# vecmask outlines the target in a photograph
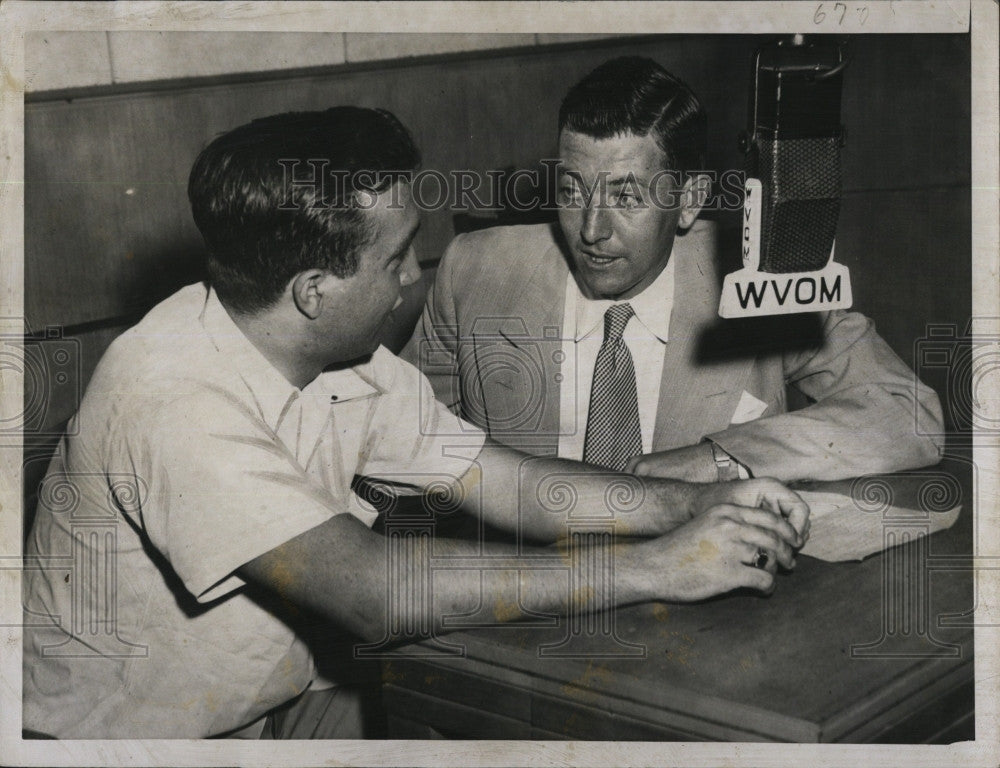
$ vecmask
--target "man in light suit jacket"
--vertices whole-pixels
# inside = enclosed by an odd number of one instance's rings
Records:
[[[718,234],[711,223],[696,220],[710,192],[709,177],[692,171],[703,167],[706,121],[701,105],[688,87],[649,59],[630,57],[604,63],[568,92],[559,114],[559,224],[494,228],[456,237],[443,258],[421,318],[403,354],[426,373],[438,399],[503,442],[536,454],[554,454],[636,472],[705,482],[751,476],[827,480],[936,464],[941,446],[914,431],[915,413],[940,426],[940,402],[876,333],[872,322],[858,313],[838,311],[760,320],[721,321],[716,314],[719,301]],[[792,412],[787,410],[786,385],[795,386],[811,404]]]

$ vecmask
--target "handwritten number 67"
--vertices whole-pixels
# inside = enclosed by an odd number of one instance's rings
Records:
[[[832,13],[836,16],[839,13],[837,17],[837,25],[841,27],[847,14],[848,6],[842,2],[834,2]],[[824,10],[824,4],[820,3],[817,7],[814,13],[813,22],[818,25],[823,23],[827,19],[827,14]],[[867,6],[861,6],[853,9],[858,13],[860,24],[864,25],[868,16],[868,10]]]

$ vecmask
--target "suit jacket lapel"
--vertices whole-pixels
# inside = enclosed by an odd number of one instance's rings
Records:
[[[717,229],[707,222],[699,222],[691,231],[675,239],[672,257],[675,261],[675,297],[665,354],[653,440],[653,451],[659,451],[699,442],[703,436],[725,428],[729,423],[753,364],[753,357],[712,360],[703,359],[704,332],[719,323],[717,312],[720,291],[717,264]]]
[[[471,384],[482,393],[483,417],[491,433],[504,442],[537,454],[556,453],[558,446],[560,403],[560,356],[567,267],[559,247],[553,244],[532,269],[511,272],[508,279],[488,293],[494,298],[478,310],[470,335],[474,336],[476,381]],[[530,264],[531,258],[527,256],[522,261]]]

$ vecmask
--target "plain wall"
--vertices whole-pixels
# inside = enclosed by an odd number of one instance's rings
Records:
[[[432,33],[251,32],[51,31],[28,33],[25,67],[26,91],[33,92],[244,73],[255,73],[451,53],[576,42],[617,36],[612,34]]]

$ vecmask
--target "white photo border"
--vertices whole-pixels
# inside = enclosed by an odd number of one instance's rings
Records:
[[[656,30],[676,34],[832,32],[836,34],[970,32],[972,49],[972,109],[973,313],[976,318],[1000,318],[1000,196],[998,189],[998,6],[994,0],[955,2],[863,0],[870,11],[863,28],[850,16],[841,28],[816,28],[816,0],[785,2],[571,2],[334,2],[219,2],[4,2],[0,9],[0,317],[22,317],[24,272],[24,33],[53,30],[422,32],[649,33]],[[9,448],[0,454],[0,764],[25,766],[88,765],[259,766],[345,765],[388,766],[502,766],[723,765],[830,766],[836,765],[989,766],[1000,764],[997,725],[1000,721],[1000,641],[1000,569],[981,571],[975,647],[977,741],[944,746],[745,744],[654,742],[406,741],[295,742],[182,740],[130,741],[24,741],[21,737],[20,526],[20,451]],[[975,507],[983,537],[977,556],[1000,556],[1000,456],[999,447],[978,440],[973,458],[980,470]],[[17,407],[23,398],[20,379],[0,369],[0,397]],[[988,331],[1000,335],[1000,319]]]

